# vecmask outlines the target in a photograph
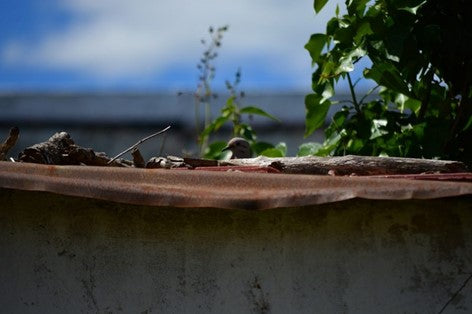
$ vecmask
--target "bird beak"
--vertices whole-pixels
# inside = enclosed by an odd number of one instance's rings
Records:
[[[221,151],[223,151],[221,152],[229,150],[232,148],[229,146],[224,147]]]

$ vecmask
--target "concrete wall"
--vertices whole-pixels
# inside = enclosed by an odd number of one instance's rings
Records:
[[[472,198],[463,198],[417,201],[379,201],[357,200],[300,208],[267,210],[263,212],[211,209],[160,208],[119,204],[89,199],[61,196],[48,193],[0,189],[0,312],[5,313],[336,313],[438,313],[447,304],[444,313],[470,313],[472,309],[472,280],[468,282],[472,272]]]

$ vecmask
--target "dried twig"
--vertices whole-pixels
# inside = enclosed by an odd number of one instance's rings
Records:
[[[5,160],[8,152],[16,143],[17,140],[19,136],[19,129],[18,127],[14,127],[10,129],[9,135],[2,145],[1,143],[0,146],[0,160]]]
[[[163,137],[161,145],[159,152],[159,155],[157,156],[162,156],[164,150],[165,142],[166,144],[167,134],[164,134]]]
[[[167,127],[158,132],[155,133],[144,138],[140,140],[136,143],[122,152],[117,155],[111,159],[108,163],[109,164],[126,153],[132,150],[139,145],[148,140],[154,137],[167,131],[172,126],[167,126]]]

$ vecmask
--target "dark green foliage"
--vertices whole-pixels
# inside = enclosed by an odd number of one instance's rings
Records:
[[[465,0],[442,1],[438,0],[372,0],[346,1],[347,14],[339,17],[339,9],[327,25],[326,34],[313,34],[305,47],[309,52],[315,68],[312,78],[313,93],[306,98],[306,136],[321,127],[326,118],[337,81],[341,78],[347,78],[350,87],[352,99],[334,115],[326,131],[326,141],[321,145],[307,144],[300,148],[299,154],[326,155],[359,154],[452,159],[462,160],[470,164],[472,159],[472,2]],[[363,69],[364,78],[373,80],[378,84],[380,92],[374,97],[364,97],[358,101],[350,74],[363,57],[371,61],[370,68]],[[319,12],[327,1],[314,1],[315,12]]]

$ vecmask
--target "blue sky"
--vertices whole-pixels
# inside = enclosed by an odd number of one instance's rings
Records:
[[[197,72],[196,65],[203,50],[200,39],[207,37],[208,26],[229,25],[229,30],[225,35],[216,65],[217,69],[214,84],[215,88],[223,88],[225,79],[231,79],[238,68],[242,69],[242,88],[249,90],[306,91],[310,90],[311,60],[303,47],[312,33],[323,32],[327,21],[334,13],[335,4],[342,1],[331,1],[321,13],[315,16],[312,8],[314,0],[237,0],[56,0],[1,0],[0,8],[0,91],[73,90],[193,90],[196,84]]]

